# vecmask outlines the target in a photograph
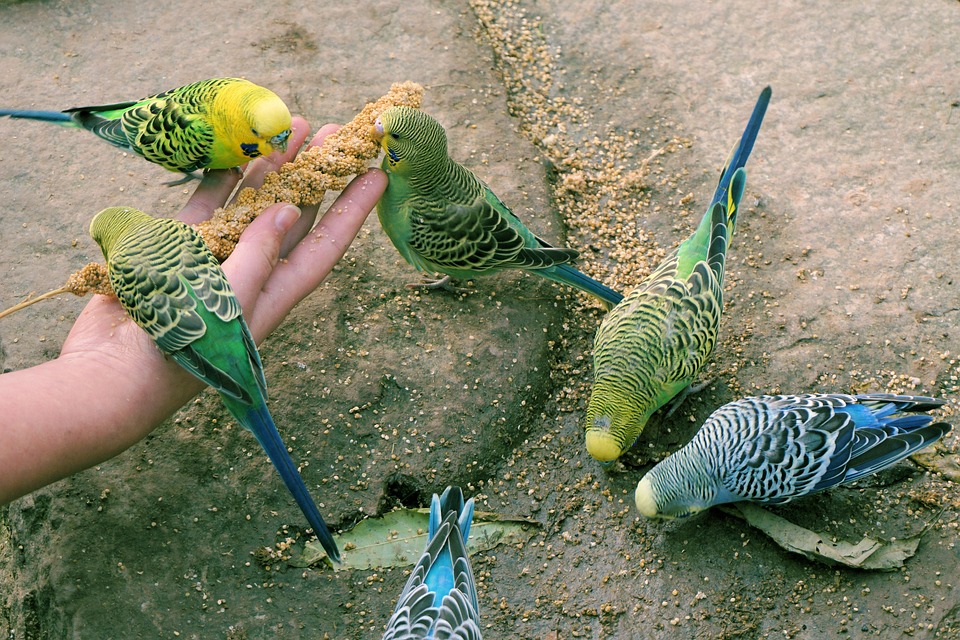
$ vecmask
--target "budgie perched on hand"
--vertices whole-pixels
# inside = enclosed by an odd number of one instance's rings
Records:
[[[474,579],[466,547],[473,516],[474,502],[472,498],[465,503],[460,487],[448,487],[441,496],[432,495],[427,547],[412,572],[399,598],[396,608],[387,625],[383,640],[421,640],[425,639],[466,640],[481,640],[478,600]]]
[[[652,414],[693,382],[715,345],[723,303],[722,292],[726,251],[734,231],[746,179],[744,166],[751,152],[771,95],[767,86],[761,93],[743,134],[723,169],[714,196],[696,231],[679,245],[653,272],[604,318],[596,334],[593,354],[594,378],[585,421],[586,445],[589,453],[601,463],[610,464],[634,444]]]
[[[188,174],[199,169],[227,169],[242,165],[257,157],[268,155],[275,149],[285,150],[291,130],[291,114],[282,100],[271,91],[246,80],[235,78],[216,78],[190,84],[139,100],[106,105],[73,108],[62,112],[0,109],[0,116],[40,120],[87,129],[113,145],[133,152],[172,171]]]
[[[216,390],[228,410],[241,425],[253,433],[274,465],[331,559],[340,562],[338,548],[289,455],[266,406],[266,384],[258,351],[242,314],[240,305],[217,260],[192,228],[176,220],[155,218],[133,208],[113,207],[102,211],[91,221],[90,234],[100,246],[106,260],[110,281],[124,310],[154,341],[160,349],[190,373]]]
[[[474,173],[448,157],[446,131],[435,119],[420,110],[407,107],[392,107],[381,114],[374,124],[386,156],[381,166],[388,175],[388,186],[377,206],[378,216],[384,230],[405,260],[421,271],[444,273],[446,277],[427,286],[445,286],[450,278],[465,279],[506,269],[523,269],[552,280],[578,288],[601,299],[607,307],[615,305],[622,299],[621,295],[567,264],[579,255],[576,250],[553,247],[533,234]]]
[[[655,466],[639,483],[634,496],[639,511],[647,517],[666,518],[685,517],[718,504],[745,501],[777,504],[872,474],[895,463],[940,439],[952,429],[948,423],[933,423],[931,415],[917,415],[943,405],[944,401],[926,397],[885,394],[857,395],[809,394],[751,397],[728,403],[713,413],[690,442]]]

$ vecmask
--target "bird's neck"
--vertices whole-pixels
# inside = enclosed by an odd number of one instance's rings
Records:
[[[471,193],[477,190],[478,180],[468,169],[448,157],[444,156],[431,166],[429,170],[412,172],[409,178],[411,186],[416,192],[434,194],[443,199],[450,199],[451,193]]]

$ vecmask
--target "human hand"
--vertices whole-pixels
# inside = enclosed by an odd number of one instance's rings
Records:
[[[57,359],[31,369],[4,375],[0,382],[0,399],[13,399],[13,424],[22,425],[7,432],[4,440],[9,456],[0,455],[0,491],[0,504],[43,485],[114,456],[141,439],[203,388],[203,384],[162,354],[148,336],[125,313],[114,297],[95,296],[81,312]],[[319,206],[305,207],[302,212],[288,204],[271,205],[244,231],[232,255],[221,265],[237,296],[254,339],[259,342],[282,322],[291,309],[321,283],[349,246],[386,186],[386,175],[373,169],[354,179],[314,226]],[[207,173],[177,218],[190,224],[205,220],[234,193],[240,178],[238,171],[212,171]],[[259,187],[266,174],[294,157],[309,133],[307,122],[295,117],[288,151],[249,163],[239,187]],[[330,124],[321,128],[310,144],[317,145],[338,127]],[[17,464],[16,452],[31,451],[34,457]],[[37,397],[42,388],[52,397]]]

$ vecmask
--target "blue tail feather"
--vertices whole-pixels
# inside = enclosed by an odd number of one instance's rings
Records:
[[[539,270],[536,272],[552,280],[575,287],[599,298],[611,307],[615,306],[624,299],[621,294],[567,264],[559,264],[546,269]]]
[[[726,193],[731,180],[737,169],[744,167],[752,150],[763,120],[772,92],[771,88],[767,86],[762,90],[746,127],[737,145],[733,151],[723,171],[710,206],[718,202],[726,203]]]
[[[932,422],[932,417],[927,415],[907,415],[884,421],[884,426],[893,433],[897,433],[918,428]]]
[[[450,536],[459,538],[462,544],[466,545],[473,516],[474,504],[472,500],[465,504],[461,487],[451,486],[446,489],[440,497],[434,494],[431,502],[430,523],[430,540],[437,534],[441,524],[449,520],[456,523],[459,535],[451,531]],[[466,550],[458,544],[454,545],[447,543],[435,557],[424,578],[424,582],[435,595],[434,606],[440,607],[444,597],[457,585],[457,560],[454,556],[454,547],[459,552]],[[449,518],[453,513],[455,520]],[[473,601],[474,607],[478,604]]]
[[[66,124],[77,125],[69,114],[61,112],[37,110],[0,109],[0,116],[51,122],[62,124]]]
[[[877,393],[873,394],[861,394],[856,396],[858,401],[875,412],[881,417],[889,415],[895,412],[925,412],[935,410],[945,404],[945,400],[924,396],[916,396],[898,395],[886,393]]]
[[[399,598],[383,638],[458,638],[479,640],[482,636],[479,624],[479,606],[475,582],[466,545],[474,510],[474,499],[464,501],[462,490],[458,486],[448,487],[440,496],[434,494],[431,501],[428,542],[424,551],[415,565]]]
[[[474,512],[474,504],[472,500],[465,503],[461,487],[455,486],[448,486],[438,498],[435,494],[431,504],[429,537],[433,537],[442,522],[445,518],[447,513],[452,512],[458,513],[458,523],[464,543],[468,540]]]
[[[279,434],[272,417],[262,400],[258,407],[248,408],[243,425],[253,433],[277,470],[291,494],[302,511],[327,554],[334,562],[341,562],[340,552],[333,537],[308,491]]]
[[[913,428],[889,437],[881,441],[869,449],[850,459],[848,467],[843,482],[850,482],[880,470],[897,462],[937,441],[951,430],[951,425],[947,423],[935,423]]]
[[[849,482],[878,471],[933,443],[950,431],[951,425],[944,423],[933,423],[933,416],[919,413],[934,410],[945,404],[942,400],[921,396],[900,396],[888,394],[867,394],[855,396],[859,404],[851,404],[837,410],[838,413],[848,413],[855,422],[854,437],[846,472],[843,482]]]

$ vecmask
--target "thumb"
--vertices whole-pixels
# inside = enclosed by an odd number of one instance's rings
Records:
[[[300,218],[301,212],[298,207],[285,203],[278,203],[267,208],[244,230],[233,252],[223,264],[223,269],[240,302],[245,314],[249,314],[255,305],[258,297],[265,284],[279,260],[281,243],[288,232]]]

